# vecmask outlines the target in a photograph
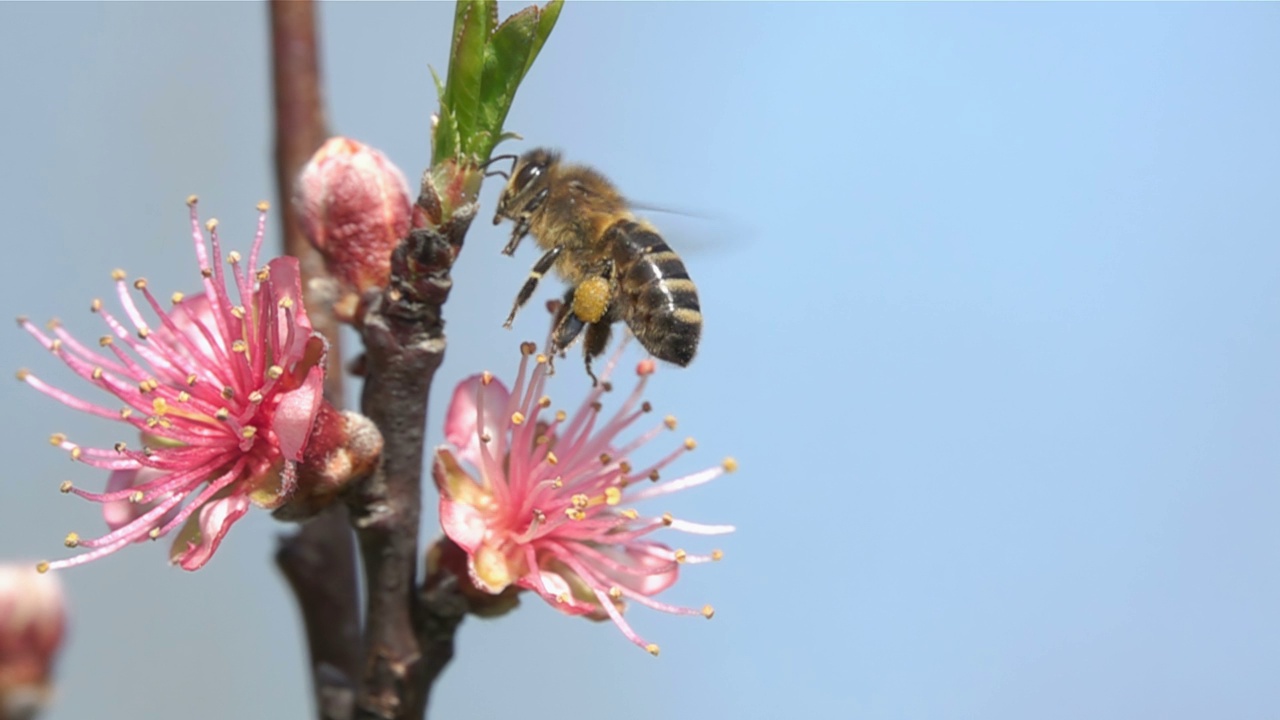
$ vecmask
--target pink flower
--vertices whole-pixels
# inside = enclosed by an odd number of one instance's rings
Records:
[[[496,594],[513,585],[534,591],[563,613],[612,620],[629,640],[656,655],[659,647],[642,639],[623,617],[624,599],[667,613],[712,616],[713,608],[692,609],[657,602],[653,597],[676,582],[680,565],[718,560],[722,554],[695,555],[652,541],[648,535],[663,527],[707,536],[731,532],[733,527],[704,525],[674,519],[670,514],[647,518],[624,505],[698,486],[737,468],[732,458],[713,468],[655,485],[663,469],[695,445],[691,438],[653,465],[637,470],[630,461],[633,453],[676,423],[671,416],[628,442],[621,435],[652,408],[641,396],[656,363],[650,358],[637,365],[638,384],[611,419],[601,419],[601,399],[618,356],[609,363],[600,382],[573,415],[546,412],[552,402],[543,394],[548,372],[547,357],[538,354],[528,372],[535,347],[527,342],[513,391],[487,373],[471,377],[455,388],[444,429],[448,445],[437,449],[433,473],[441,495],[439,511],[445,534],[467,553],[470,578],[478,588]]]
[[[39,575],[28,565],[0,564],[0,718],[32,717],[46,703],[50,693],[53,669],[65,632],[65,609],[60,585],[55,577]]]
[[[131,283],[159,320],[154,326],[145,319],[121,271],[113,273],[124,318],[116,318],[96,299],[91,308],[103,318],[109,331],[93,350],[52,322],[47,333],[23,318],[19,324],[78,375],[123,403],[119,410],[83,400],[22,370],[18,377],[39,391],[75,409],[132,426],[141,434],[141,448],[119,443],[108,449],[80,447],[59,433],[51,441],[71,453],[72,458],[110,473],[105,493],[87,492],[64,482],[62,490],[101,503],[111,532],[92,540],[69,534],[65,544],[90,550],[77,556],[40,565],[41,570],[79,565],[119,550],[132,542],[158,538],[178,529],[170,554],[173,562],[190,571],[206,564],[233,523],[247,512],[250,504],[276,509],[290,499],[297,485],[297,471],[321,409],[325,341],[312,331],[302,301],[298,260],[285,256],[257,266],[265,228],[266,204],[260,205],[257,231],[247,264],[237,252],[228,253],[229,272],[223,270],[216,220],[207,223],[212,245],[212,261],[192,196],[189,200],[192,233],[205,292],[192,296],[172,295],[172,308],[166,311],[142,278]]]

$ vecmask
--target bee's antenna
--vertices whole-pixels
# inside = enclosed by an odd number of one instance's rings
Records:
[[[507,154],[493,157],[486,162],[480,165],[480,169],[486,169],[493,163],[504,160],[512,160],[512,170],[514,170],[514,165],[519,156],[512,154]],[[509,173],[499,170],[494,170],[485,172],[485,177],[495,176],[496,175],[504,177],[504,179],[509,179]]]

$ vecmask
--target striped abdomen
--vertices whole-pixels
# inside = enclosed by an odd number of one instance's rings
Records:
[[[621,220],[606,230],[604,238],[611,248],[616,282],[616,307],[619,314],[649,353],[657,358],[686,367],[695,355],[701,332],[702,318],[696,289],[679,257],[659,235],[640,223],[630,220]]]

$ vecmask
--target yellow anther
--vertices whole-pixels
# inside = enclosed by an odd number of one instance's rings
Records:
[[[176,399],[180,402],[183,403],[189,402],[191,397],[189,393],[184,390],[179,392]]]
[[[653,643],[649,643],[645,648],[647,652],[656,657],[660,654],[660,649],[658,645]]]
[[[705,618],[710,619],[714,616],[715,612],[714,608],[710,604],[704,605],[701,611],[702,614]]]
[[[173,292],[170,297],[171,303],[176,305],[182,302],[185,296],[182,292]]]
[[[242,429],[241,433],[243,438],[251,438],[255,436],[258,430],[256,426],[247,426]]]
[[[584,508],[588,507],[590,503],[590,499],[588,495],[581,493],[571,496],[571,502],[574,507],[580,508]]]
[[[524,423],[525,417],[521,412],[517,411],[511,415],[511,420],[512,424],[518,426]]]
[[[267,369],[267,377],[272,380],[278,379],[284,374],[284,370],[281,366],[273,365]]]
[[[111,273],[112,279],[116,281],[123,281],[127,276],[126,272],[122,269],[114,269]]]
[[[241,256],[239,252],[234,250],[229,252],[227,258],[227,262],[232,265],[237,264],[241,261]]]
[[[206,229],[210,231],[214,230],[218,226],[219,222],[216,218],[210,218],[205,224]]]
[[[219,408],[215,413],[215,418],[220,421],[224,421],[228,419],[229,415],[229,409],[225,408]]]
[[[551,481],[551,487],[554,489],[559,489],[563,487],[563,481],[561,477],[557,477]]]
[[[95,299],[91,301],[91,312],[96,313],[100,311],[103,305],[102,301],[99,299]]]
[[[63,342],[59,339],[53,339],[50,344],[50,348],[49,348],[52,353],[57,354],[62,348]]]
[[[74,548],[78,546],[80,542],[80,538],[78,534],[74,532],[69,532],[64,539],[64,545],[69,548]]]
[[[259,202],[256,206],[257,211],[265,213],[269,210],[269,203],[265,200]]]
[[[738,468],[738,463],[733,457],[727,457],[722,463],[722,467],[726,473],[734,473]]]
[[[30,370],[23,368],[16,371],[16,378],[20,381],[26,381],[30,375]]]
[[[113,338],[110,336],[101,336],[98,342],[101,347],[107,347],[113,344]]]
[[[620,489],[616,487],[610,487],[605,490],[604,496],[606,505],[615,506],[619,504],[621,500],[622,494]]]
[[[46,322],[45,327],[50,331],[54,331],[61,327],[60,320],[56,318],[52,318]]]
[[[548,361],[548,357],[543,354],[538,354],[534,360],[539,364],[546,364]]]
[[[148,533],[150,539],[155,540],[160,537],[160,528],[156,527],[151,529]]]
[[[554,452],[548,451],[546,458],[549,464],[554,465],[558,463],[558,459]]]
[[[265,282],[269,276],[268,268],[263,267],[259,269],[255,275],[256,279],[260,282]],[[280,300],[282,301],[278,301],[278,306],[282,303],[284,299]]]
[[[40,561],[36,566],[37,572],[43,574],[47,572],[50,568],[50,564],[46,561]]]
[[[185,379],[186,384],[191,387],[195,386],[198,381],[198,378],[196,374],[193,373],[188,375]]]
[[[104,370],[100,367],[95,367],[91,372],[91,378],[96,381],[101,380],[104,375]]]
[[[255,404],[261,403],[264,398],[263,394],[259,391],[252,391],[248,397],[249,402]]]
[[[113,448],[118,454],[122,454],[127,451],[127,447],[126,443],[122,442],[118,442],[114,444]]]
[[[140,278],[134,281],[133,286],[135,289],[142,290],[147,287],[147,282],[145,278]]]
[[[59,491],[64,494],[67,494],[71,492],[74,486],[71,481],[67,480],[62,482],[59,487]]]
[[[561,593],[556,596],[556,601],[562,604],[569,602],[569,597],[568,593]]]
[[[534,443],[536,446],[540,446],[547,445],[551,441],[550,437],[544,434],[541,434],[535,437]]]
[[[586,515],[584,510],[574,507],[566,508],[565,513],[570,520],[578,521],[585,520]]]
[[[145,496],[143,492],[139,490],[135,492],[129,496],[129,501],[136,504],[142,502]]]
[[[82,456],[83,452],[81,448],[77,446],[70,451],[70,455],[71,459],[75,460],[79,460]]]
[[[133,409],[125,407],[120,410],[119,414],[122,420],[126,420],[130,418],[133,413]]]
[[[55,446],[60,446],[66,442],[67,438],[65,434],[61,433],[55,433],[50,436],[50,443]]]
[[[608,592],[608,596],[614,600],[620,600],[622,597],[622,592],[620,588],[615,586],[609,588]]]
[[[661,517],[662,522],[666,526],[670,526],[674,523],[674,518],[672,514],[666,511]]]
[[[522,355],[527,356],[533,355],[536,351],[536,344],[532,342],[527,341],[520,344],[520,351]]]
[[[674,560],[678,563],[684,563],[687,559],[687,554],[685,550],[681,549],[674,550]]]
[[[667,415],[664,419],[664,423],[667,428],[671,430],[675,429],[677,425],[677,421],[674,415]]]
[[[692,450],[696,448],[696,442],[691,436],[684,441],[683,445],[686,450]]]
[[[539,399],[537,404],[541,408],[545,409],[549,407],[551,403],[551,399],[547,396],[544,395]]]
[[[638,519],[639,515],[638,511],[632,508],[630,508],[619,512],[622,516],[630,520],[634,520]]]
[[[481,375],[481,381],[483,386],[488,386],[492,381],[494,377],[492,373],[488,371],[484,371]]]
[[[193,194],[188,196],[186,200],[186,204],[190,207],[196,205],[198,201],[198,197]]]
[[[144,340],[148,339],[150,332],[149,328],[143,327],[138,329],[137,334],[140,340]]]
[[[566,412],[562,410],[556,412],[555,417],[556,422],[563,422],[566,420],[567,416]]]
[[[234,306],[231,310],[231,314],[238,319],[243,320],[245,316],[245,309],[241,306]]]
[[[231,348],[233,352],[238,353],[243,353],[247,354],[248,344],[243,340],[237,340],[233,341]]]
[[[712,551],[711,556],[712,561],[718,561],[722,559],[724,555],[723,551],[717,549]]]

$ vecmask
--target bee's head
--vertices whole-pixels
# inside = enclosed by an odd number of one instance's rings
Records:
[[[504,219],[515,219],[519,216],[534,212],[545,198],[549,169],[559,162],[559,153],[543,148],[537,148],[527,152],[515,160],[508,181],[497,202],[494,224],[498,224]]]

